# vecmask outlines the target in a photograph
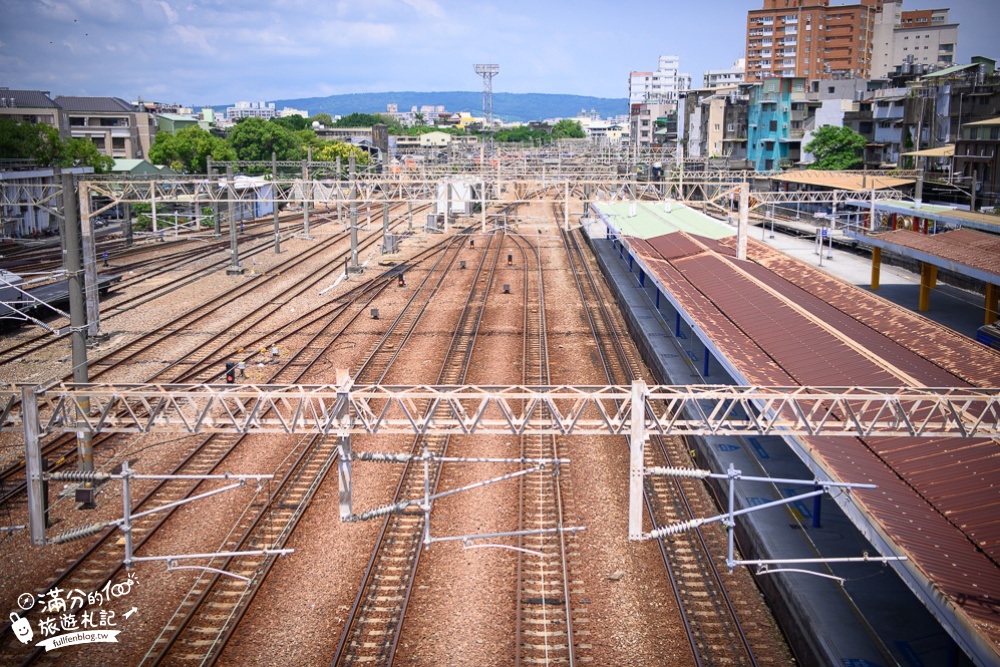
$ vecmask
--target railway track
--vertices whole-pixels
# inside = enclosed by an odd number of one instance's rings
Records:
[[[281,303],[330,280],[330,274],[339,268],[339,260],[346,256],[346,252],[328,265],[326,272],[318,272],[286,289],[265,307],[256,310],[253,317],[244,319],[224,335],[217,336],[207,345],[198,350],[196,359],[188,355],[170,362],[149,377],[146,381],[193,382],[214,382],[224,374],[223,361],[233,357],[232,349],[259,350],[261,345],[276,344],[289,338],[314,320],[331,313],[331,308],[322,306],[310,320],[310,313],[304,313],[290,331],[274,335],[246,334],[259,330],[265,320],[281,308]],[[341,239],[334,237],[282,263],[272,276],[265,276],[249,283],[242,283],[209,301],[194,307],[164,325],[91,362],[91,381],[123,365],[138,363],[137,355],[153,351],[176,331],[188,329],[198,322],[211,318],[221,305],[246,294],[277,278],[277,272],[288,270],[326,252]],[[43,445],[42,456],[51,459],[54,471],[76,460],[76,438],[71,434],[57,437]],[[23,460],[0,471],[0,506],[24,494]],[[122,436],[100,436],[95,439],[95,447],[122,440]],[[378,241],[377,235],[372,235],[358,245],[364,250]],[[248,354],[240,360],[245,361],[252,355]],[[334,304],[333,313],[341,306]]]
[[[276,556],[261,555],[223,559],[211,566],[238,576],[234,577],[207,570],[194,584],[144,658],[142,665],[181,664],[213,664],[225,648],[232,634],[247,611],[275,562]],[[263,506],[243,515],[219,549],[223,551],[277,549],[284,546],[337,458],[336,438],[311,437],[304,440],[297,455],[284,460],[276,475],[281,481]],[[328,322],[312,335],[269,382],[295,383],[319,361],[341,334],[365,312],[369,302],[392,283],[392,275],[383,275],[339,298],[343,309],[352,312],[343,325],[333,326],[328,317],[315,318],[317,322]],[[432,248],[422,254],[448,254]]]
[[[713,554],[725,554],[725,534],[713,526],[671,536],[670,541],[658,540],[658,545],[683,622],[695,665],[759,665],[754,643],[764,640],[764,625],[754,618],[754,605],[733,601],[727,586],[733,575],[723,574]],[[591,328],[609,384],[631,384],[642,365],[631,347],[622,343],[619,333],[625,324],[616,322],[599,289],[597,280],[575,235],[562,232]],[[712,515],[716,510],[705,489],[696,487],[687,480],[680,482],[660,477],[646,477],[644,484],[644,501],[654,528],[698,516]],[[646,465],[683,465],[683,455],[690,451],[684,440],[653,437],[646,449]]]
[[[578,627],[588,624],[586,606],[579,603],[584,594],[581,581],[572,579],[573,554],[578,553],[575,534],[563,533],[564,518],[572,504],[567,484],[563,483],[565,473],[557,465],[554,469],[535,472],[522,477],[519,492],[519,531],[535,533],[520,536],[517,569],[517,645],[514,665],[539,664],[574,664],[586,649],[576,645],[575,638],[588,632]],[[524,269],[523,294],[524,311],[523,318],[522,383],[527,384],[550,385],[550,379],[542,265],[538,249],[526,238],[517,237]],[[520,443],[522,457],[529,459],[560,459],[559,440],[554,436],[521,436]]]
[[[370,663],[391,664],[396,648],[420,554],[421,540],[424,534],[424,515],[419,507],[388,512],[353,605],[346,619],[344,631],[336,650],[332,665],[340,666]],[[499,259],[503,232],[490,234],[487,247],[482,249],[474,283],[461,313],[437,379],[438,384],[461,384],[464,380],[471,358],[481,317]],[[422,467],[411,462],[405,465],[392,502],[416,499],[435,492],[441,464],[431,464],[426,483]],[[422,436],[414,439],[410,454],[446,455],[449,438],[445,436]],[[376,374],[367,363],[358,374],[359,381]],[[384,377],[386,370],[379,370],[378,376]],[[394,360],[398,349],[389,356]]]
[[[221,558],[206,563],[214,570],[203,570],[139,665],[203,665],[215,662],[279,556],[263,554]],[[338,450],[336,437],[309,436],[296,455],[287,457],[274,473],[279,482],[263,508],[248,507],[219,548],[223,552],[284,548],[308,506],[336,459]]]
[[[147,664],[175,663],[183,664],[197,655],[199,661],[215,659],[245,611],[275,559],[262,557],[258,561],[229,559],[211,566],[221,569],[232,568],[237,574],[253,572],[249,582],[220,575],[200,577],[146,657]],[[335,459],[335,446],[322,438],[309,438],[298,443],[276,472],[277,488],[263,503],[249,507],[220,548],[224,550],[278,548],[285,542]],[[344,330],[364,313],[367,303],[390,284],[391,277],[383,275],[373,279],[342,296],[340,307],[335,315],[316,318],[309,324],[321,323],[298,352],[287,358],[282,366],[266,381],[288,383],[299,382]],[[117,542],[117,529],[109,529],[49,586],[71,586],[85,590],[97,590],[122,572],[121,552]],[[170,474],[213,474],[245,438],[222,433],[205,439]],[[163,480],[132,509],[141,512],[155,497],[155,506],[175,502],[199,492],[203,484],[190,480]],[[172,511],[135,520],[133,534],[137,553],[173,513]],[[8,623],[0,633],[5,639],[0,655],[1,664],[16,664],[2,659],[5,652],[16,658],[20,644],[14,640]],[[29,654],[22,664],[31,664],[40,657],[40,652]],[[43,662],[52,656],[41,654]]]
[[[228,255],[229,240],[214,240],[200,246],[182,249],[177,252],[161,253],[160,257],[124,265],[116,264],[111,270],[123,276],[114,288],[120,291],[136,284],[152,280],[162,276],[169,276],[169,283],[152,288],[140,294],[120,300],[111,306],[105,306],[102,310],[102,319],[105,323],[116,316],[145,304],[197,281],[229,265],[230,259]],[[0,350],[0,364],[11,363],[59,343],[69,334],[58,335],[44,332]],[[257,234],[248,237],[263,239],[261,243],[247,246],[245,236],[241,250],[241,258],[253,257],[270,249],[273,243],[266,234]],[[203,264],[205,260],[222,251],[228,252],[226,256],[207,265],[197,266],[185,275],[177,275],[178,271],[190,265]],[[69,323],[65,320],[51,320],[54,328],[62,328]],[[130,254],[148,254],[150,248],[144,247]],[[56,266],[47,269],[43,266],[35,270],[54,270],[62,267]]]

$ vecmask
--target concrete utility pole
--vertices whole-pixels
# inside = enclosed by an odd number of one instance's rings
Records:
[[[213,213],[213,233],[215,237],[221,237],[221,232],[220,209],[217,199],[213,197],[212,207]],[[207,156],[207,168],[209,184],[209,188],[213,188],[217,192],[219,183],[215,180],[215,174],[212,156]]]
[[[233,180],[233,170],[231,166],[227,166],[226,173],[227,208],[229,220],[229,225],[231,252],[231,262],[230,266],[227,270],[227,275],[237,275],[243,273],[239,265],[238,252],[237,224],[235,210],[235,195],[236,191]]]
[[[389,229],[390,218],[389,211],[389,205],[387,201],[386,203],[383,203],[383,253],[389,253],[394,252],[394,245],[391,241]]]
[[[122,212],[124,218],[121,224],[122,229],[121,230],[124,236],[126,247],[132,247],[133,243],[133,231],[131,205],[130,203],[124,203]]]
[[[80,183],[79,188],[79,207],[78,211],[79,227],[81,231],[81,241],[84,275],[84,284],[86,308],[87,334],[90,339],[95,340],[100,337],[100,322],[96,252],[96,248],[92,222],[90,218],[90,196],[86,183]]]
[[[349,156],[350,207],[350,232],[351,254],[349,269],[352,272],[359,272],[360,268],[358,260],[357,206],[358,191],[356,180],[356,162],[354,153],[352,151]]]
[[[280,254],[279,209],[277,191],[278,184],[276,158],[276,153],[272,151],[272,189],[273,211],[274,235],[274,242],[275,254]]]
[[[61,176],[63,213],[64,265],[67,277],[70,305],[70,314],[73,379],[74,383],[85,384],[89,382],[89,373],[87,355],[87,332],[86,307],[84,293],[84,276],[81,253],[81,235],[74,175],[63,172]],[[85,472],[94,471],[92,435],[82,430],[77,432],[78,460],[78,470]],[[92,505],[92,491],[83,493],[80,498],[85,505]],[[89,399],[85,397],[79,404],[80,413],[89,412]],[[78,414],[78,420],[83,421],[84,414]],[[82,488],[93,488],[85,484]]]
[[[303,231],[305,239],[309,239],[309,201],[310,197],[309,186],[309,166],[311,163],[312,151],[310,146],[308,149],[307,159],[302,161],[302,175],[303,183],[302,187],[303,197],[303,222],[304,224]]]

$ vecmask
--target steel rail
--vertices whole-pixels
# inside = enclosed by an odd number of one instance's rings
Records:
[[[514,665],[559,662],[575,666],[577,649],[574,637],[574,620],[566,535],[562,532],[566,500],[563,496],[562,476],[548,471],[542,471],[523,479],[519,488],[520,531],[528,530],[526,519],[529,513],[527,494],[529,484],[537,484],[541,495],[548,486],[554,498],[539,497],[535,499],[539,514],[549,511],[554,512],[555,534],[534,536],[543,549],[547,542],[555,541],[562,594],[562,605],[545,595],[547,581],[540,581],[542,592],[539,601],[526,596],[526,585],[540,585],[537,581],[525,582],[525,563],[530,558],[542,561],[538,570],[544,579],[550,552],[525,547],[528,539],[522,536],[519,541],[517,572],[517,642]],[[523,286],[523,304],[522,381],[550,384],[550,372],[545,307],[544,277],[540,252],[529,239],[518,235],[525,275]],[[521,436],[522,455],[527,458],[550,456],[559,458],[557,436]],[[541,612],[541,631],[529,630],[528,610]],[[548,607],[560,608],[564,629],[562,636],[557,621],[548,621]],[[532,294],[529,267],[534,263],[537,297]],[[542,638],[540,647],[528,640],[530,635]],[[543,519],[536,524],[539,529],[549,528]],[[556,638],[561,636],[565,646],[555,645]],[[533,317],[530,309],[534,306],[538,315]]]
[[[351,665],[359,658],[356,654],[364,643],[361,639],[368,624],[364,623],[365,614],[378,613],[389,616],[379,622],[381,637],[375,647],[378,658],[390,664],[395,653],[420,554],[420,538],[423,533],[422,518],[412,514],[389,514],[384,520],[354,601],[345,621],[344,630],[338,643],[332,665]],[[473,345],[465,345],[460,360],[456,358],[460,347],[470,332],[474,339],[482,309],[471,324],[469,319],[479,277],[483,272],[489,249],[489,245],[481,254],[473,284],[439,371],[439,379],[464,380]],[[400,576],[406,579],[405,584],[401,581],[396,593],[387,597],[396,601],[384,610],[366,600],[377,591],[369,591],[375,585],[381,555],[386,553],[389,541],[403,546],[405,563]],[[380,382],[386,376],[402,345],[397,345],[382,367],[370,368],[380,358],[373,352],[355,377],[378,374]],[[406,491],[415,488],[423,471],[416,472],[411,461],[405,464],[394,494],[394,502],[399,500]],[[443,456],[446,452],[448,437],[417,436],[411,444],[411,455],[424,448],[433,448],[433,453]],[[428,480],[430,493],[435,492],[440,475],[440,464],[433,469],[433,480]],[[444,277],[459,255],[455,253],[448,262],[432,292],[436,292]],[[493,273],[500,256],[498,243],[486,283],[491,283]],[[407,515],[412,519],[409,526],[400,525]],[[488,286],[479,297],[484,302],[489,292]],[[495,238],[494,234],[488,237],[491,247]],[[408,331],[412,331],[415,324],[408,324]],[[426,302],[420,309],[421,314],[426,306]]]
[[[169,329],[182,329],[181,322],[200,311],[199,319],[213,315],[215,305],[232,299],[237,292],[241,294],[248,292],[278,277],[274,275],[252,284],[237,285],[207,302],[196,306],[162,326],[91,362],[95,366],[143,341],[148,341],[143,350],[147,350],[163,341],[174,333]],[[73,436],[67,435],[56,439],[44,446],[42,455],[48,457],[57,456],[56,465],[62,466],[76,459],[76,444]],[[25,488],[23,480],[18,482],[9,482],[14,476],[23,474],[25,464],[21,461],[0,471],[0,484],[5,486],[0,497],[0,505],[19,495]],[[323,253],[328,245],[333,245],[344,239],[332,237],[303,252],[291,257],[280,265],[279,273]],[[223,336],[215,338],[216,353],[224,347],[228,340],[234,340],[278,309],[278,305],[269,309],[259,309],[254,320],[242,320],[240,330],[229,333],[229,339]],[[327,280],[326,274],[316,273],[308,280],[299,282],[286,289],[280,296],[282,298],[299,294],[322,280]],[[134,354],[95,370],[90,377],[95,378],[133,359]],[[373,234],[363,241],[362,247],[367,248],[377,242],[379,235]],[[178,360],[153,375],[152,380],[182,362]],[[189,372],[176,377],[173,381],[182,381],[196,376]],[[338,267],[340,262],[335,259],[329,266]],[[349,251],[344,251],[337,259],[343,259]],[[107,439],[103,437],[95,446]],[[187,320],[187,327],[193,320]]]
[[[173,470],[172,474],[178,474],[183,471],[188,472],[192,464],[199,463],[201,474],[209,474],[215,470],[245,437],[224,436],[220,438],[208,437]],[[103,536],[58,577],[54,585],[59,585],[86,563],[93,570],[93,557],[102,546],[117,551],[116,545],[110,542],[115,536],[117,529],[108,529]],[[157,499],[157,506],[161,505],[168,486],[182,486],[186,483],[175,480],[163,480],[142,499],[134,509],[140,509],[153,499]],[[138,550],[173,514],[177,507],[164,513],[156,515],[150,522],[151,527],[142,526],[138,530],[147,530],[136,542],[135,549]],[[104,579],[92,584],[84,585],[84,590],[97,590],[121,571],[124,563],[118,562],[112,571]],[[276,380],[299,359],[297,355],[286,360],[282,367],[272,376],[271,380]],[[191,496],[201,486],[201,482],[187,484],[187,490],[178,496],[177,492],[169,498],[182,498]],[[317,353],[304,369],[297,370],[292,380],[300,379],[322,355]],[[211,458],[209,463],[200,462],[196,457],[209,453],[213,445],[220,453]],[[9,621],[0,632],[0,636],[6,636],[10,625]],[[38,653],[28,657],[25,665],[34,660],[40,652],[40,648]],[[331,335],[326,331],[331,343],[336,340],[336,334]],[[358,310],[353,316],[352,321],[358,317],[363,310]],[[335,318],[327,325],[326,329],[332,328]],[[310,444],[315,444],[318,438],[313,437]],[[313,338],[318,338],[324,331],[320,331]],[[309,448],[305,448],[302,453],[304,457]],[[371,282],[379,282],[377,277]],[[220,442],[223,446],[219,449]]]
[[[686,608],[689,602],[685,599],[673,568],[670,563],[670,557],[663,540],[657,540],[663,560],[684,624],[686,634],[697,664],[716,664],[716,656],[706,655],[709,644],[703,633],[704,623],[693,624]],[[758,664],[750,643],[703,534],[699,528],[696,532],[702,555],[698,562],[708,565],[716,590],[721,597],[746,658],[753,666]],[[624,380],[630,382],[635,379],[636,362],[629,359],[606,304],[602,299],[597,298],[590,302],[598,313],[606,330],[612,337],[610,352],[602,343],[601,336],[595,328],[594,333],[602,359],[613,355],[625,376]],[[580,255],[587,282],[598,296],[596,279],[586,262],[582,260],[583,254],[577,239],[573,237],[574,250]],[[678,480],[674,480],[676,493],[674,502],[680,501],[690,517],[694,515],[685,491]],[[655,528],[657,524],[652,489],[647,485],[644,489],[644,499],[647,511]],[[666,448],[660,435],[653,435],[662,453],[666,457]],[[610,372],[609,363],[604,363],[606,374]],[[610,373],[607,380],[614,381]],[[593,324],[595,320],[587,318]]]

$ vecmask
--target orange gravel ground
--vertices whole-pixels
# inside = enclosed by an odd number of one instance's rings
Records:
[[[567,523],[588,527],[578,538],[571,578],[581,581],[588,602],[586,632],[577,637],[580,661],[598,665],[685,665],[693,663],[659,553],[653,543],[630,544],[627,540],[628,453],[622,437],[568,437],[561,440],[562,454],[572,459],[561,480],[571,488],[572,504]],[[336,472],[334,466],[288,543],[295,553],[277,563],[221,657],[219,665],[322,665],[331,661],[382,522],[340,523]],[[453,665],[512,665],[517,647],[516,552],[499,548],[463,549],[460,542],[437,543],[422,553],[396,656],[396,664]],[[552,383],[605,384],[561,241],[547,205],[523,206],[516,230],[541,248]],[[128,599],[140,611],[123,624],[119,645],[88,645],[60,651],[56,665],[138,664],[198,574],[192,570],[166,572],[163,563],[144,563],[135,569],[141,582]],[[507,267],[502,259],[488,300],[467,383],[521,383],[521,293],[526,266]],[[390,384],[433,383],[486,243],[477,239],[476,247],[462,249],[470,270],[453,272],[384,381]],[[250,486],[185,507],[145,549],[150,555],[214,550],[255,494]],[[518,486],[513,480],[442,499],[435,505],[430,529],[435,536],[516,530],[518,525]],[[362,318],[334,344],[304,383],[332,382],[337,367],[354,372],[404,305],[429,264],[409,270],[407,288],[392,287],[375,303],[381,319]],[[86,540],[44,549],[30,548],[25,533],[0,538],[0,602],[14,609],[18,594],[44,586],[47,579],[90,543]],[[114,320],[108,347],[158,325],[171,311],[207,298],[233,282],[251,279],[215,275]],[[97,452],[96,465],[111,468],[127,458],[142,473],[162,472],[193,448],[200,439],[146,435],[113,452]],[[289,436],[251,437],[223,466],[230,472],[261,473],[272,472],[301,439]],[[164,358],[179,358],[276,296],[278,285],[219,312],[217,322],[174,338],[161,352]],[[358,462],[354,467],[354,512],[388,503],[397,483],[399,466]],[[54,506],[55,533],[83,523],[121,516],[120,483],[105,485],[97,510],[82,515],[66,500]],[[514,436],[464,436],[451,439],[450,455],[519,456],[521,447]],[[68,369],[68,339],[64,347],[16,368],[0,369],[0,380],[14,381],[29,367],[31,381],[54,376]],[[443,469],[439,490],[453,488],[514,470],[510,464],[450,464]],[[353,437],[354,450],[408,452],[412,439],[406,436]],[[312,292],[282,307],[281,316],[288,323],[322,299]],[[442,237],[405,239],[399,261]],[[20,455],[18,438],[4,433],[0,453],[5,461]],[[140,364],[115,378],[121,381],[141,382],[151,372]],[[282,242],[282,257],[305,249],[310,242],[299,239]],[[281,279],[288,286],[323,264],[320,260]],[[322,298],[332,298],[355,285],[354,278]],[[272,253],[257,261],[261,272],[277,260]],[[24,511],[14,510],[10,523],[25,522]],[[501,254],[517,253],[509,238]],[[511,295],[499,294],[503,283],[511,284]],[[140,497],[142,485],[136,483],[132,498]]]

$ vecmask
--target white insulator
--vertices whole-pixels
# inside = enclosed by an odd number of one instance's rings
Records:
[[[97,471],[61,471],[47,474],[47,478],[52,481],[100,482],[105,482],[113,476],[109,473]]]
[[[110,524],[104,522],[92,524],[78,528],[72,529],[61,534],[49,542],[53,544],[61,544],[80,539],[92,536],[106,529]]]
[[[706,470],[691,468],[667,467],[653,467],[647,469],[647,473],[651,475],[668,476],[699,478],[705,479],[711,475],[711,470]]]
[[[354,452],[350,455],[352,460],[377,462],[393,462],[404,463],[413,459],[412,455],[404,454],[400,454],[373,452]]]
[[[653,531],[648,535],[652,539],[657,539],[663,537],[680,533],[692,529],[698,528],[703,522],[701,519],[696,518],[687,521],[664,527]]]

